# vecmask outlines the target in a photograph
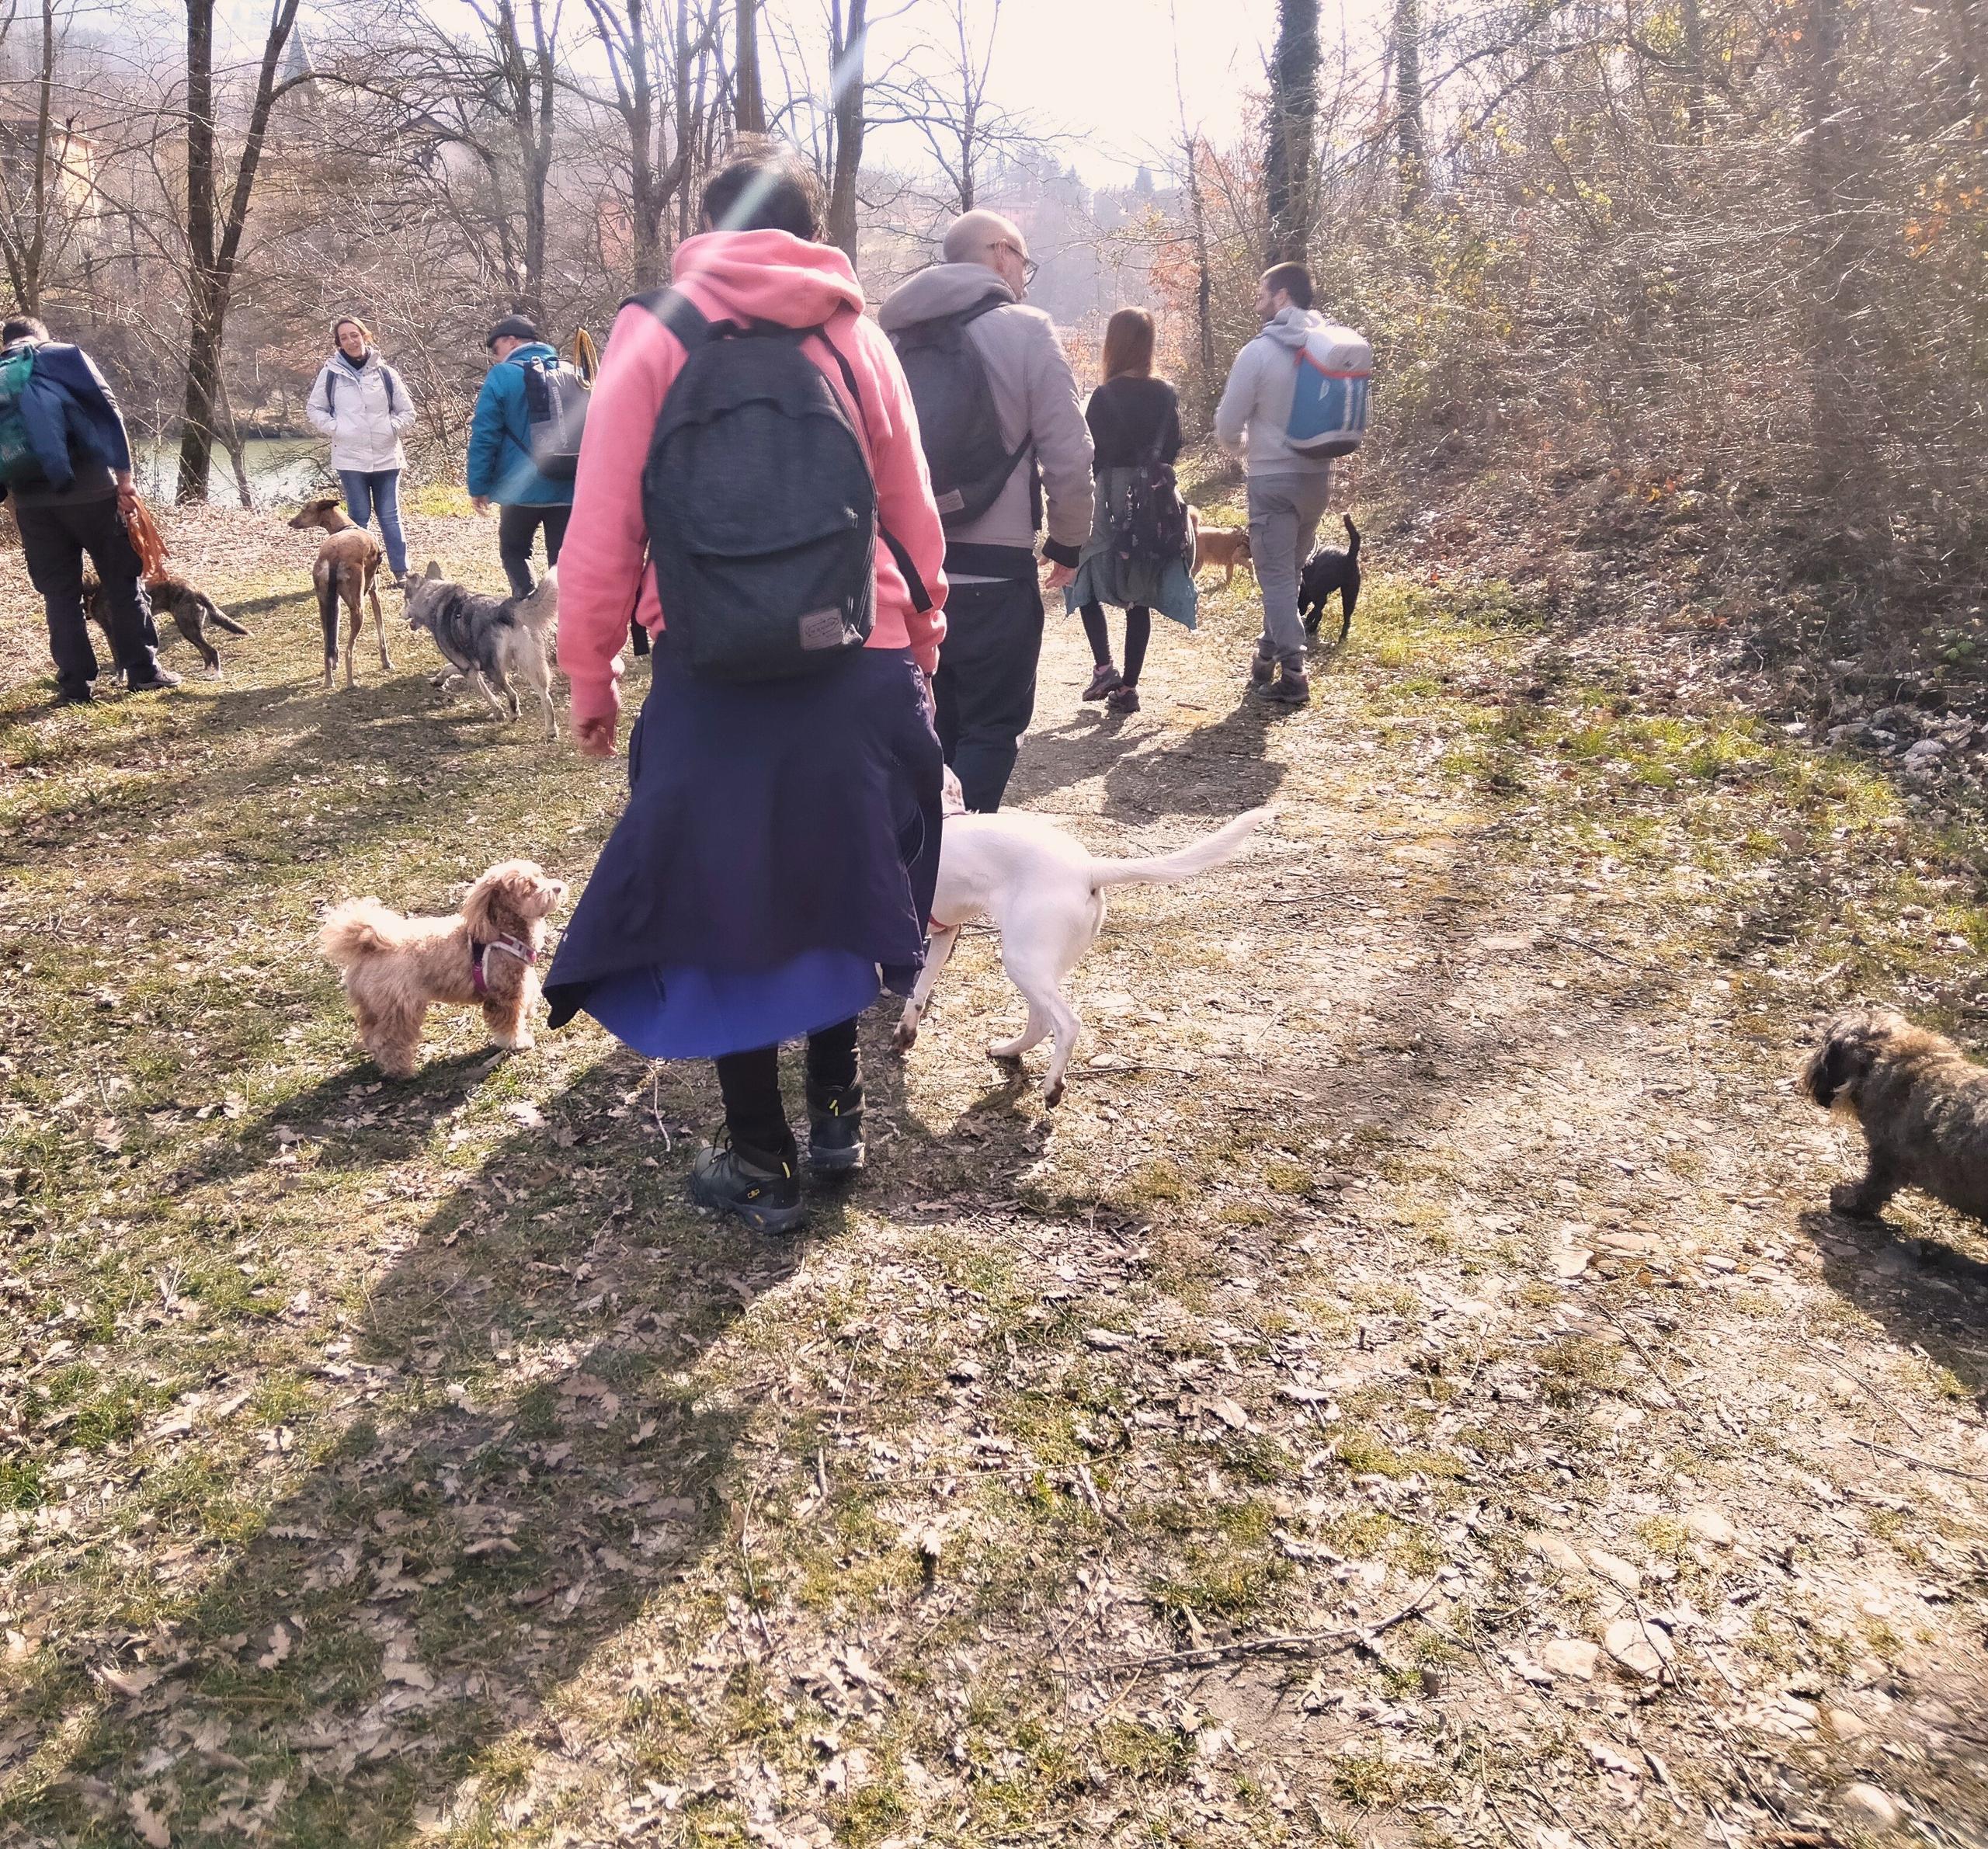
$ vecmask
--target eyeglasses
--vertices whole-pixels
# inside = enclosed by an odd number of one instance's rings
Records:
[[[1003,241],[991,247],[996,250],[1005,251],[1017,258],[1022,264],[1024,289],[1031,286],[1039,273],[1040,265],[1011,242]]]

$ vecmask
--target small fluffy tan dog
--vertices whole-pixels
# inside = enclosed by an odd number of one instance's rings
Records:
[[[1843,1108],[1857,1118],[1868,1144],[1868,1170],[1861,1181],[1835,1187],[1830,1197],[1834,1211],[1858,1217],[1875,1216],[1902,1187],[1917,1187],[1961,1213],[1988,1220],[1988,1071],[1969,1061],[1954,1043],[1889,1010],[1869,1009],[1847,1013],[1834,1020],[1800,1074],[1801,1089],[1823,1108]]]
[[[480,1005],[494,1044],[513,1051],[534,1044],[527,1020],[540,990],[533,968],[544,942],[547,916],[566,898],[565,883],[549,878],[533,862],[516,859],[494,865],[471,885],[458,915],[410,919],[367,897],[346,902],[327,914],[319,937],[323,954],[340,971],[366,1048],[388,1076],[406,1079],[415,1071],[426,1011],[431,1004]]]
[[[1197,575],[1204,569],[1215,566],[1225,567],[1224,587],[1230,583],[1237,565],[1253,565],[1247,529],[1229,529],[1197,523],[1195,529],[1195,551],[1194,569]]]

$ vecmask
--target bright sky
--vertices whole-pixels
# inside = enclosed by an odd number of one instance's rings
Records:
[[[1218,143],[1235,140],[1245,126],[1249,92],[1263,89],[1266,49],[1274,35],[1276,0],[1173,0],[1172,23],[1167,0],[1003,0],[990,82],[991,96],[1007,108],[1027,113],[1046,130],[1062,137],[1061,156],[1093,183],[1124,183],[1143,158],[1152,162],[1178,137],[1174,50],[1178,34],[1180,83],[1190,125]],[[872,30],[870,64],[880,68],[920,33],[946,30],[952,15],[949,0],[916,0],[898,16]],[[788,0],[798,21],[811,12],[810,0]],[[982,21],[992,12],[988,0],[971,0]],[[896,158],[901,151],[880,137],[879,151]],[[873,10],[881,16],[891,9],[873,0]]]

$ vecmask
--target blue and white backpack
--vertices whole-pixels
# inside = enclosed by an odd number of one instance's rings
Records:
[[[1302,457],[1326,458],[1350,454],[1360,447],[1368,426],[1373,350],[1367,338],[1349,327],[1322,321],[1309,332],[1305,345],[1296,355],[1297,379],[1285,435],[1291,450]]]

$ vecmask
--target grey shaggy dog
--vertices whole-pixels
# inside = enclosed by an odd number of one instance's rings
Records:
[[[1844,1013],[1833,1022],[1800,1074],[1801,1090],[1817,1105],[1847,1110],[1857,1118],[1868,1144],[1868,1171],[1860,1181],[1833,1189],[1830,1204],[1835,1211],[1858,1217],[1874,1217],[1901,1188],[1916,1186],[1960,1213],[1988,1221],[1988,1071],[1969,1061],[1954,1043],[1889,1010],[1867,1009]]]
[[[511,684],[511,675],[519,674],[533,687],[540,701],[547,740],[558,736],[544,634],[558,613],[557,568],[549,569],[531,596],[523,600],[500,599],[443,579],[438,562],[430,561],[423,575],[408,580],[405,610],[411,627],[426,630],[454,671],[437,685],[460,676],[484,697],[498,717],[516,720],[522,711],[518,694]]]

